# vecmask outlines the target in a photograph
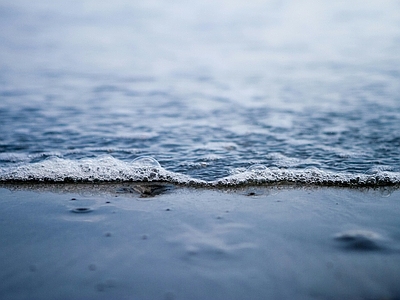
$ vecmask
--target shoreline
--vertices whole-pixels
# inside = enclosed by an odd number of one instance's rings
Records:
[[[398,299],[400,295],[398,284],[400,280],[400,190],[396,188],[360,189],[333,187],[274,186],[270,187],[255,186],[228,188],[198,188],[156,183],[122,183],[118,184],[68,184],[0,185],[0,241],[0,297],[10,299],[252,299]]]
[[[313,184],[289,182],[259,183],[234,184],[230,185],[216,184],[179,183],[163,181],[137,181],[85,182],[76,182],[16,181],[0,181],[0,189],[6,189],[14,191],[27,191],[50,192],[61,193],[74,192],[78,193],[83,192],[88,192],[114,194],[122,193],[125,188],[135,190],[135,187],[164,187],[168,190],[181,189],[222,191],[230,191],[235,192],[254,189],[263,190],[313,190],[324,189],[366,191],[382,191],[383,194],[391,193],[400,190],[400,185],[396,184],[382,185],[361,185],[319,184],[313,183]]]

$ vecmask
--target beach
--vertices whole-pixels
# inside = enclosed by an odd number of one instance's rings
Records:
[[[93,1],[2,0],[0,4],[0,234],[0,300],[33,299],[208,299],[216,300],[267,299],[343,299],[400,300],[400,2],[394,0],[372,1],[285,0],[245,1],[234,0],[178,1]]]
[[[400,261],[400,190],[395,188],[368,189],[298,186],[251,186],[219,189],[183,187],[164,183],[104,183],[100,184],[3,184],[0,188],[0,299],[9,299],[400,299]]]

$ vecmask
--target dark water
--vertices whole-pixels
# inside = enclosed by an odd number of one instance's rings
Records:
[[[0,180],[99,181],[161,180],[184,183],[234,184],[295,182],[308,184],[339,185],[398,185],[400,180],[400,5],[398,1],[341,2],[319,1],[204,1],[200,3],[148,1],[142,3],[120,0],[107,4],[94,1],[1,1],[0,9]]]

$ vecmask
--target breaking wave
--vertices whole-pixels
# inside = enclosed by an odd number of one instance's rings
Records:
[[[270,167],[257,164],[230,176],[210,181],[197,179],[184,174],[169,171],[164,168],[152,157],[140,157],[130,162],[125,162],[108,155],[99,157],[77,160],[71,160],[60,158],[50,158],[40,162],[24,164],[0,170],[0,182],[40,182],[59,183],[64,182],[68,183],[102,182],[166,182],[174,184],[217,187],[222,186],[261,185],[290,184],[332,186],[374,187],[385,186],[395,186],[400,185],[400,173],[381,170],[377,169],[367,173],[357,174],[349,173],[331,172],[315,168],[297,169]]]

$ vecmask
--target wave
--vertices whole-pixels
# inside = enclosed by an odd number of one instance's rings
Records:
[[[174,184],[186,185],[219,187],[228,186],[289,184],[317,185],[326,186],[342,186],[365,187],[393,186],[400,185],[400,173],[376,169],[368,173],[357,174],[351,173],[325,171],[314,167],[302,169],[278,168],[274,167],[270,168],[264,165],[254,165],[234,175],[211,181],[197,179],[184,174],[169,171],[164,168],[153,157],[140,157],[130,162],[121,161],[109,155],[99,157],[77,160],[70,160],[56,157],[47,159],[43,161],[34,163],[28,163],[0,170],[0,182],[35,182],[64,183],[111,182],[166,182]]]
[[[274,184],[278,183],[289,184],[321,185],[322,186],[352,186],[356,187],[375,186],[392,186],[400,184],[400,173],[385,171],[375,171],[370,174],[357,174],[340,172],[331,172],[319,169],[315,167],[303,169],[291,169],[269,168],[263,165],[253,165],[244,172],[220,179],[215,181],[214,184],[223,186],[242,185]]]

